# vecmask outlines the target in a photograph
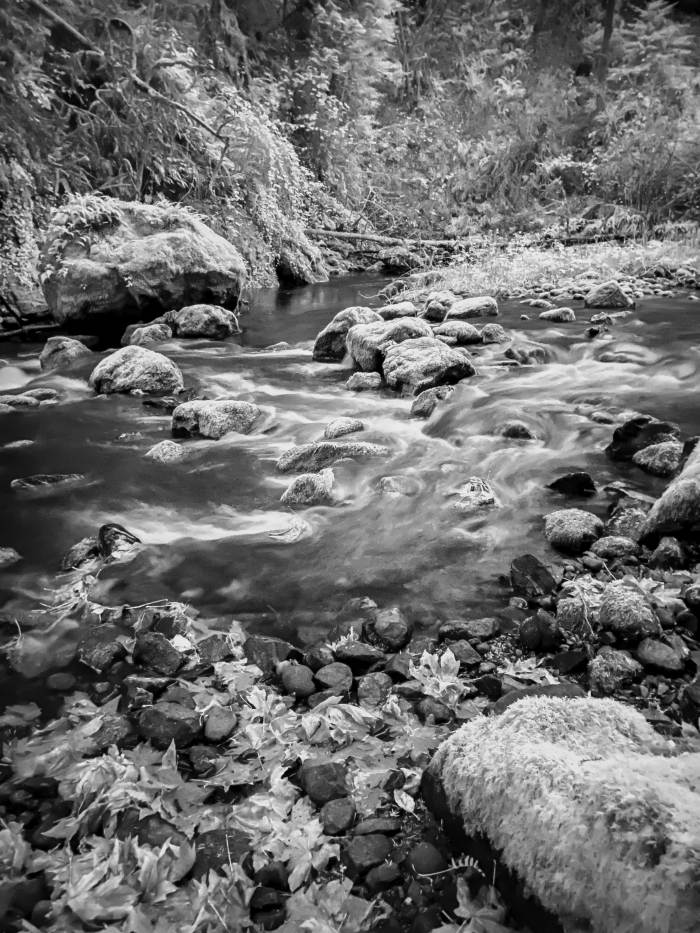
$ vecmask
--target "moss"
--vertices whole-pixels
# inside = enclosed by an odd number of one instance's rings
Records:
[[[597,933],[690,933],[695,930],[700,900],[700,752],[673,754],[672,746],[662,741],[639,713],[611,700],[530,698],[516,703],[500,716],[468,723],[442,746],[430,767],[445,789],[450,809],[459,816],[468,834],[484,834],[544,904],[567,922],[588,921]]]

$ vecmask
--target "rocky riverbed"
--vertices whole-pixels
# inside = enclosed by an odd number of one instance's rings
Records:
[[[521,298],[522,303],[426,287],[409,297],[366,280],[339,294],[326,285],[290,298],[267,296],[240,318],[205,305],[127,330],[119,350],[73,336],[8,349],[1,377],[3,548],[3,747],[0,911],[7,930],[211,931],[253,929],[466,933],[561,929],[564,898],[530,867],[553,841],[490,822],[489,780],[479,771],[481,822],[463,800],[450,806],[473,831],[467,839],[447,835],[449,814],[436,798],[451,782],[429,762],[440,745],[461,726],[485,733],[501,716],[518,735],[518,700],[535,696],[535,724],[556,719],[557,703],[607,703],[600,729],[636,735],[665,759],[697,752],[700,705],[700,490],[697,431],[698,324],[688,292],[645,301],[626,280],[576,293]],[[576,913],[599,930],[655,930],[656,916],[609,915],[596,878]],[[654,878],[665,869],[661,849],[648,864]]]

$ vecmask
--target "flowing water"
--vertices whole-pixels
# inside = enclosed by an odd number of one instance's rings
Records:
[[[104,567],[96,595],[108,605],[139,604],[164,597],[191,603],[206,616],[243,618],[250,628],[306,642],[327,632],[333,614],[350,596],[369,595],[382,604],[398,604],[428,632],[439,620],[469,614],[483,615],[503,605],[509,593],[499,579],[515,556],[527,551],[545,555],[541,516],[561,504],[584,505],[548,490],[546,484],[569,470],[588,470],[600,486],[621,478],[646,493],[657,494],[664,485],[633,467],[610,462],[603,453],[614,427],[590,417],[598,409],[612,413],[617,423],[634,410],[677,421],[685,435],[699,432],[700,312],[688,299],[645,299],[634,316],[592,341],[583,334],[589,315],[581,311],[577,324],[539,322],[536,310],[505,302],[499,322],[548,349],[549,363],[520,367],[491,365],[492,351],[483,354],[480,374],[462,383],[427,422],[409,416],[411,401],[390,391],[354,393],[344,389],[348,366],[312,362],[312,339],[339,309],[354,304],[374,304],[382,280],[363,278],[281,292],[266,289],[256,294],[242,319],[243,335],[224,342],[172,340],[158,348],[178,362],[187,383],[212,396],[223,395],[256,401],[265,414],[251,435],[186,441],[190,456],[175,464],[157,464],[142,456],[151,445],[170,436],[170,418],[133,397],[96,397],[86,384],[93,362],[64,374],[39,372],[39,345],[9,344],[0,347],[0,392],[45,385],[59,390],[58,404],[0,416],[0,546],[16,548],[23,561],[0,570],[0,610],[6,619],[46,598],[68,547],[106,522],[119,522],[143,540],[144,547],[133,560]],[[362,438],[389,446],[390,458],[334,466],[341,504],[291,510],[279,502],[290,476],[278,474],[274,461],[290,446],[322,437],[324,426],[337,416],[359,417],[366,425]],[[489,481],[498,505],[469,513],[457,509],[455,491],[474,475]],[[85,481],[32,495],[10,488],[11,479],[39,473],[81,473]],[[537,440],[508,440],[495,432],[508,419],[522,419],[536,432]],[[403,477],[404,495],[390,495],[379,481],[386,476]],[[584,506],[603,514],[609,501],[601,492]],[[281,340],[290,343],[287,349],[265,350]]]

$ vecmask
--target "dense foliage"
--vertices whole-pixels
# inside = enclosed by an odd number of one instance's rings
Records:
[[[664,0],[518,0],[271,0],[265,4],[244,0],[59,0],[48,8],[36,0],[0,0],[0,104],[0,192],[25,256],[31,249],[27,203],[37,212],[69,194],[94,191],[129,199],[170,199],[202,209],[247,248],[247,260],[260,279],[276,264],[289,278],[312,279],[318,258],[303,233],[304,226],[372,227],[390,233],[446,235],[539,227],[579,215],[586,208],[609,213],[615,203],[641,227],[678,217],[696,218],[700,209],[700,82],[697,71],[697,18],[680,12]],[[8,209],[10,194],[23,210]]]

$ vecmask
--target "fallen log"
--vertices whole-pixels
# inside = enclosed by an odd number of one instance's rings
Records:
[[[363,240],[389,246],[406,246],[436,248],[453,248],[468,244],[468,240],[447,239],[443,240],[401,237],[393,237],[377,234],[327,230],[308,228],[305,233],[312,236],[318,236],[349,240]]]

